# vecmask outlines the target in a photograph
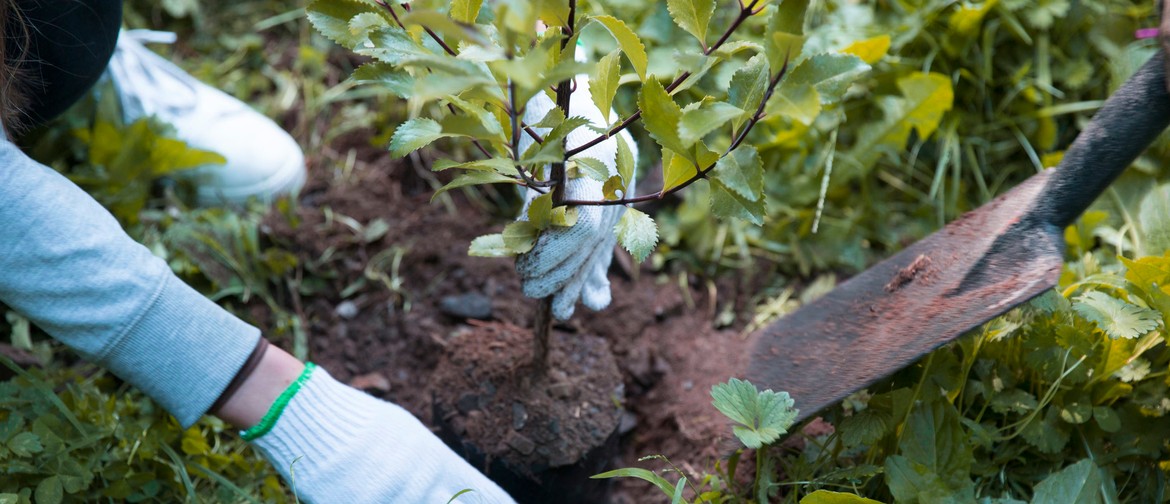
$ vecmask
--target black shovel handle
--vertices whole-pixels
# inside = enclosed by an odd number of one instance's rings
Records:
[[[1061,229],[1071,224],[1154,140],[1170,123],[1170,101],[1165,76],[1165,54],[1159,49],[1136,73],[1111,95],[1067,151],[1044,190],[1043,197],[1029,215],[1039,219],[1039,224],[1054,225]]]

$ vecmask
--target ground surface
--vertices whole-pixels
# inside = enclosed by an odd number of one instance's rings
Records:
[[[274,214],[269,218],[274,240],[298,254],[307,277],[325,279],[316,292],[299,300],[300,314],[310,333],[311,358],[345,381],[400,404],[432,425],[432,392],[447,385],[434,379],[435,366],[456,337],[471,332],[477,322],[444,311],[442,302],[467,307],[484,300],[491,308],[490,320],[529,328],[535,304],[521,295],[511,260],[468,257],[467,246],[474,237],[501,229],[505,221],[493,219],[458,193],[453,199],[454,207],[429,202],[432,192],[409,163],[357,143],[361,160],[347,179],[339,183],[333,172],[338,160],[326,154],[310,161],[311,178],[296,212],[299,222],[294,227],[285,216]],[[557,327],[569,333],[597,335],[607,340],[616,357],[626,392],[621,456],[612,467],[647,466],[636,459],[649,454],[664,454],[684,469],[700,469],[719,456],[730,434],[727,424],[710,404],[709,387],[745,370],[745,353],[750,344],[737,325],[725,330],[714,330],[712,300],[707,288],[681,287],[677,275],[658,275],[645,267],[629,276],[616,265],[611,271],[614,299],[609,309],[595,313],[580,306],[573,318]],[[622,481],[614,502],[641,501],[648,484]],[[721,305],[738,295],[733,281],[715,291]],[[381,227],[385,223],[385,234],[367,242],[368,229]]]

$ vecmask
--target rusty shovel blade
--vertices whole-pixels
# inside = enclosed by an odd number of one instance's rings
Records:
[[[1016,188],[962,217],[935,233],[837,287],[832,292],[761,330],[746,378],[759,386],[790,392],[803,419],[907,365],[941,345],[1055,286],[1061,271],[1064,247],[1063,232],[1170,123],[1170,96],[1167,92],[1163,52],[1158,51],[1134,76],[1114,92],[1066,152],[1058,168],[1035,175]]]

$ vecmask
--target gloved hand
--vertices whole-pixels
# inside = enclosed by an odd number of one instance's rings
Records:
[[[605,206],[580,206],[576,225],[568,228],[554,226],[543,231],[532,250],[518,257],[516,269],[520,276],[524,295],[534,298],[553,296],[552,314],[558,319],[565,320],[571,317],[578,299],[594,311],[604,309],[611,301],[610,285],[607,275],[616,242],[615,227],[626,208],[620,205]],[[592,101],[587,75],[576,77],[576,90],[571,97],[569,115],[587,118],[595,127],[606,128],[605,117]],[[566,199],[589,200],[604,200],[603,183],[584,176],[567,181],[565,193]],[[608,167],[610,175],[616,175],[617,140],[612,137],[577,155],[598,159]],[[528,102],[522,119],[527,125],[539,122],[556,104],[544,93],[539,93]],[[598,135],[587,127],[580,127],[566,137],[566,150],[585,144]],[[527,219],[527,207],[540,193],[528,188],[520,220]],[[535,141],[523,131],[520,136],[519,152],[523,152]],[[637,158],[637,147],[629,133],[623,130],[620,134]],[[630,180],[627,195],[634,195],[634,181]],[[544,136],[548,129],[536,128],[537,132]],[[617,120],[616,114],[610,110],[610,120]]]
[[[325,370],[309,364],[299,379],[279,398],[261,423],[243,434],[274,466],[304,502],[315,503],[376,504],[396,502],[408,503],[445,503],[464,488],[474,490],[459,497],[455,503],[478,503],[509,504],[515,502],[508,494],[454,453],[410,413],[398,406],[373,397],[334,380]]]

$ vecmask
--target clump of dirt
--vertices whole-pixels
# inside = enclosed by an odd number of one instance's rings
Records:
[[[339,378],[405,407],[425,422],[433,421],[434,395],[450,391],[456,406],[462,393],[483,395],[479,380],[457,384],[439,376],[442,359],[471,345],[487,345],[493,340],[467,336],[488,334],[506,344],[474,351],[502,352],[502,359],[472,373],[498,373],[510,366],[519,366],[528,352],[535,301],[523,296],[511,260],[469,257],[466,249],[474,237],[500,230],[508,221],[493,217],[474,199],[453,191],[450,205],[430,202],[432,187],[429,170],[389,156],[356,135],[341,139],[311,159],[310,178],[294,216],[274,212],[267,221],[270,239],[298,256],[300,264],[292,302],[309,337],[311,359]],[[557,326],[558,339],[606,342],[614,358],[625,394],[620,422],[621,456],[607,460],[596,472],[619,467],[663,468],[661,461],[638,462],[640,456],[663,454],[695,480],[725,454],[731,438],[729,425],[710,403],[710,386],[743,374],[752,340],[740,334],[745,315],[729,326],[716,323],[716,313],[744,313],[769,271],[764,268],[714,284],[678,273],[655,272],[646,265],[623,271],[618,260],[610,274],[614,302],[601,313],[579,307],[574,318]],[[504,400],[496,425],[461,414],[463,430],[484,429],[480,437],[501,436],[480,446],[491,451],[500,445],[512,429],[512,403]],[[580,394],[604,394],[604,399],[587,399],[602,412],[595,426],[599,432],[611,433],[613,384],[593,384],[562,368],[569,383],[584,387]],[[645,481],[619,479],[610,502],[657,502],[662,495]],[[487,298],[489,326],[444,308],[444,302],[462,296]],[[524,434],[539,448],[564,461],[573,457],[573,450],[552,454],[555,444]],[[566,353],[551,369],[575,365]],[[335,170],[346,158],[359,160],[347,171]],[[543,412],[524,404],[530,422]],[[488,189],[477,198],[499,198]],[[514,333],[506,327],[524,328],[522,336]],[[264,316],[257,313],[255,322],[264,327]],[[508,398],[499,384],[496,398]]]

